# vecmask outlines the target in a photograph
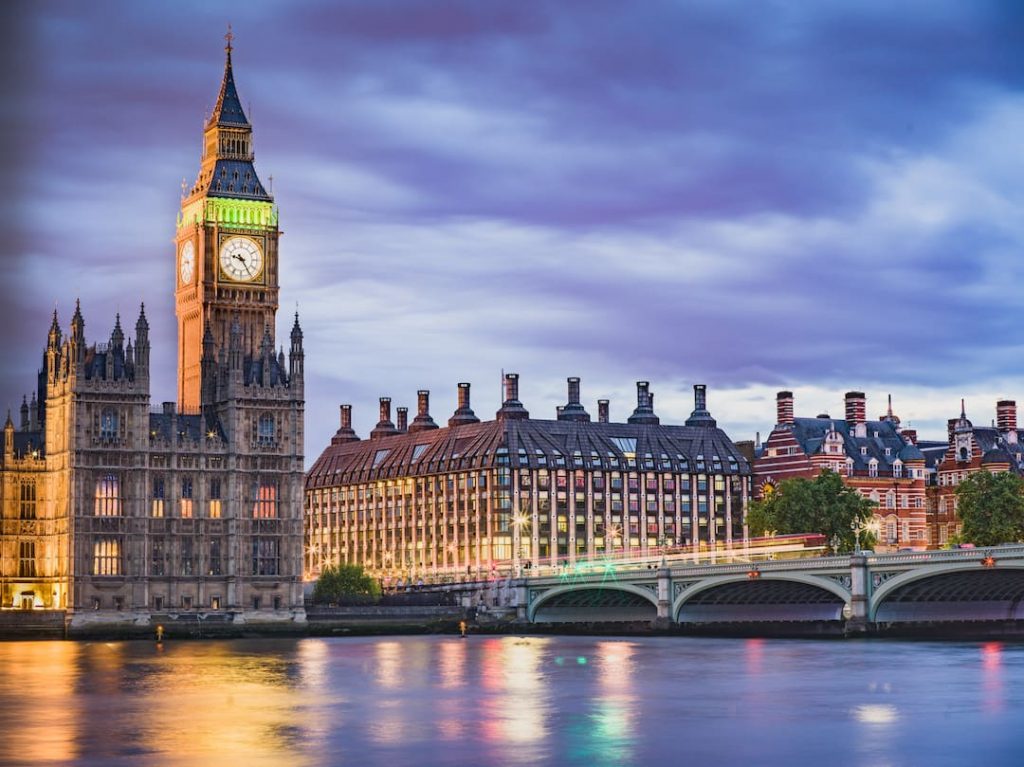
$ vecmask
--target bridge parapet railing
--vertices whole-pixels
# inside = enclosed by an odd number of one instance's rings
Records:
[[[825,571],[848,572],[850,567],[850,556],[831,556],[814,558],[771,561],[761,561],[754,563],[708,564],[696,565],[682,565],[672,568],[672,576],[678,578],[687,578],[711,575],[726,575],[746,573],[756,570],[763,573],[805,571],[820,572]]]
[[[867,555],[868,566],[881,567],[899,565],[935,564],[945,562],[968,561],[982,560],[986,557],[1024,559],[1024,545],[1016,544],[1008,544],[992,547],[981,547],[886,554]]]

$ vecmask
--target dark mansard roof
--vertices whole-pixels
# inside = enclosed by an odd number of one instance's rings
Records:
[[[866,437],[857,437],[845,419],[819,418],[795,418],[792,427],[792,434],[807,455],[821,454],[827,434],[833,430],[842,437],[845,457],[851,459],[855,470],[866,471],[873,457],[881,467],[891,467],[898,458],[901,462],[925,460],[925,456],[917,446],[908,444],[897,428],[896,422],[883,420],[865,422]]]
[[[1007,441],[1005,433],[994,427],[972,427],[973,435],[982,454],[982,464],[1006,463],[1019,474],[1024,466],[1024,430],[1016,430],[1017,440],[1014,444]]]
[[[718,428],[704,427],[524,419],[518,420],[502,419],[460,426],[329,445],[309,471],[306,482],[307,489],[409,476],[417,476],[495,466],[499,455],[508,454],[510,468],[559,468],[626,469],[626,453],[635,453],[637,470],[647,470],[725,474],[750,474],[750,465],[725,433]],[[611,455],[619,461],[617,466],[611,465]],[[575,462],[576,456],[582,457],[582,465]]]

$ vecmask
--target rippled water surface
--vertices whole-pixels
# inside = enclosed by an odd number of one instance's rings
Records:
[[[1024,765],[1024,646],[998,643],[958,644],[661,638],[405,637],[165,643],[0,643],[0,764],[218,764],[226,767],[264,765],[664,765]]]

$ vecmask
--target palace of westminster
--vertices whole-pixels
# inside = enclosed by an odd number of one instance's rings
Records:
[[[792,394],[780,392],[778,423],[765,445],[732,442],[707,410],[705,386],[694,386],[694,412],[681,426],[660,423],[648,382],[637,383],[637,405],[625,423],[611,421],[608,400],[599,400],[595,419],[581,403],[579,378],[568,378],[567,402],[549,419],[532,417],[518,397],[518,375],[505,376],[504,400],[492,420],[480,420],[470,405],[470,383],[459,383],[457,409],[442,427],[429,412],[429,391],[421,390],[412,422],[402,407],[392,421],[390,398],[381,398],[379,422],[365,440],[352,430],[351,407],[342,404],[340,429],[304,475],[304,351],[297,314],[285,349],[274,339],[279,289],[278,211],[253,168],[252,131],[235,87],[229,38],[225,70],[215,108],[205,125],[199,174],[183,198],[176,228],[177,402],[151,408],[149,320],[141,307],[130,337],[118,316],[107,341],[87,343],[84,316],[77,306],[65,333],[56,311],[45,341],[36,390],[22,402],[17,426],[8,414],[0,459],[0,609],[67,609],[73,621],[147,620],[155,614],[216,613],[238,622],[304,620],[303,585],[330,563],[359,563],[381,578],[486,577],[540,565],[563,565],[591,558],[652,555],[665,545],[698,549],[738,545],[747,539],[746,512],[749,500],[787,476],[810,476],[828,467],[880,505],[877,514],[891,546],[937,546],[956,530],[951,487],[968,472],[988,468],[1024,472],[1024,433],[1016,430],[1016,403],[1001,401],[999,428],[975,429],[965,416],[950,421],[949,442],[922,443],[891,414],[868,422],[861,393],[848,393],[846,419],[792,417]]]

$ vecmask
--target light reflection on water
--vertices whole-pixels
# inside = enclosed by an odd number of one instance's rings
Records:
[[[94,764],[355,765],[574,764],[587,765],[702,764],[791,765],[1019,764],[1024,742],[1024,646],[998,643],[803,642],[666,638],[618,639],[574,637],[403,637],[165,643],[0,643],[0,764]]]

